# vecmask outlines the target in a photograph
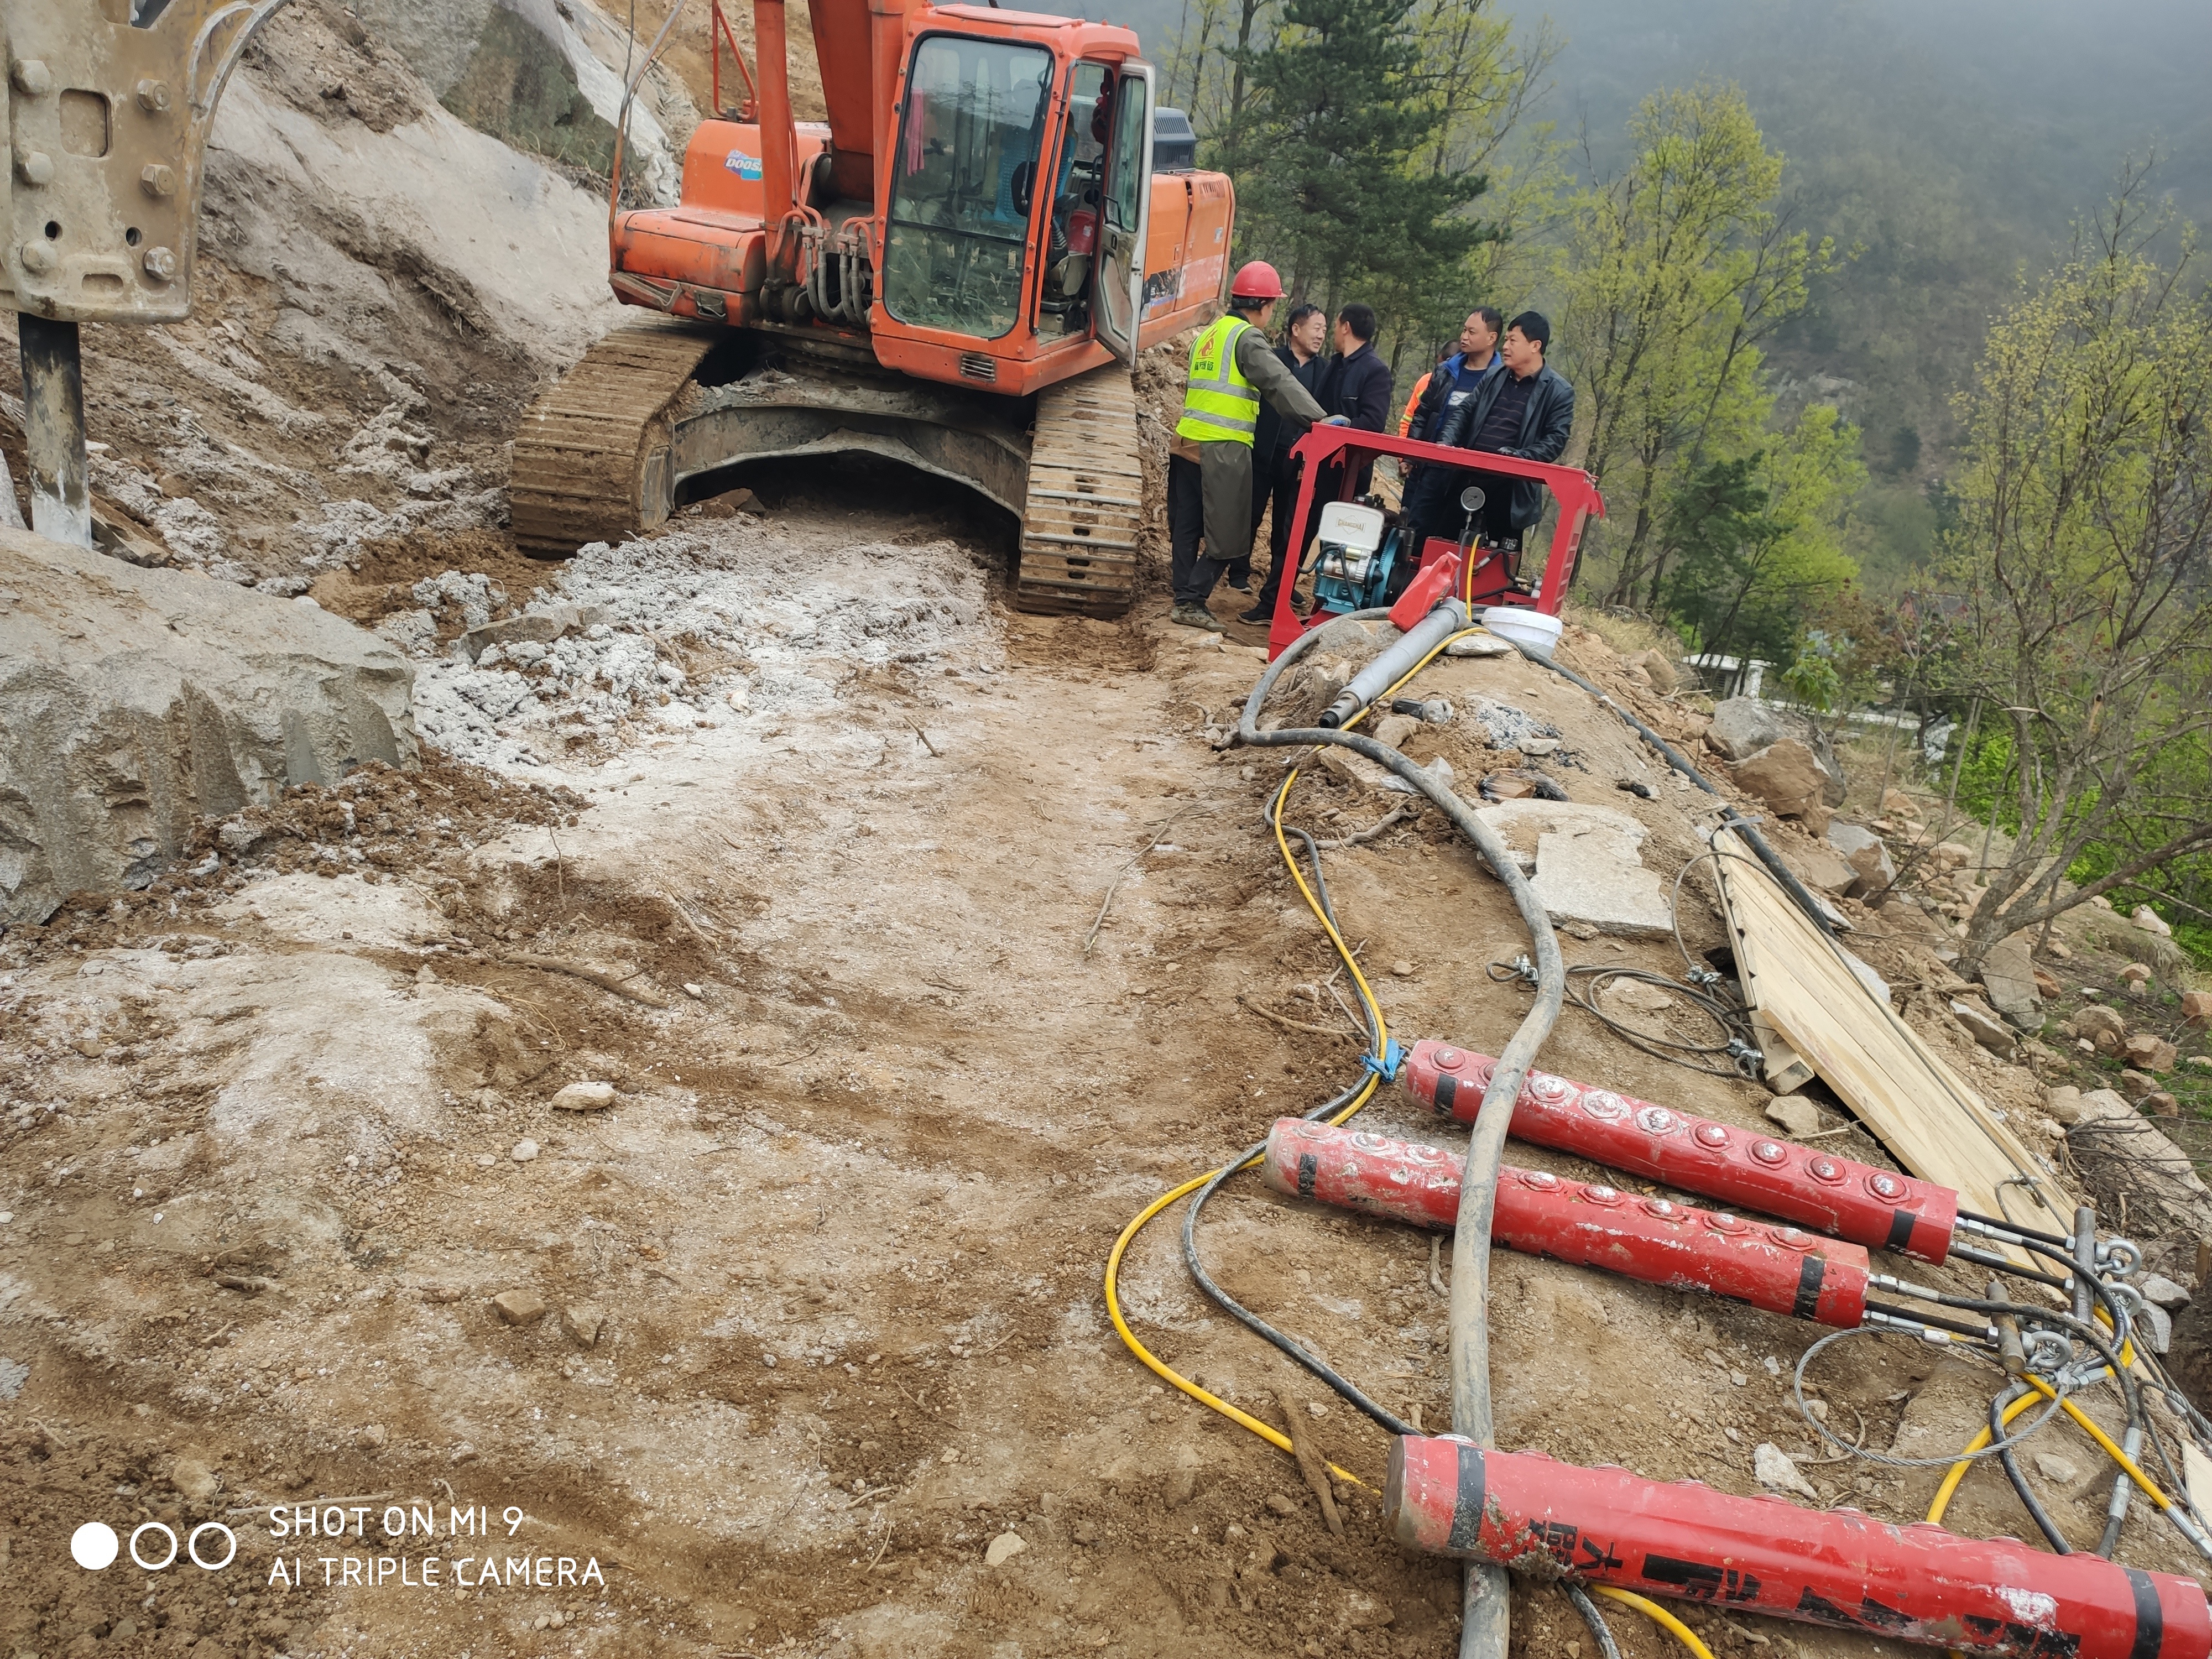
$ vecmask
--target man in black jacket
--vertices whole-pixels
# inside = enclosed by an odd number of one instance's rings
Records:
[[[1565,450],[1572,428],[1574,393],[1571,385],[1544,362],[1551,331],[1547,319],[1532,310],[1515,318],[1504,335],[1499,366],[1487,374],[1474,393],[1449,411],[1435,441],[1441,444],[1551,463]],[[1481,471],[1452,472],[1438,468],[1434,481],[1425,477],[1424,500],[1413,515],[1417,535],[1454,535],[1458,526],[1457,495],[1469,482],[1485,489],[1480,529],[1493,545],[1516,555],[1522,534],[1540,520],[1549,491],[1537,480]]]
[[[1335,355],[1324,374],[1319,400],[1329,415],[1343,416],[1351,427],[1379,433],[1386,429],[1391,415],[1392,376],[1389,367],[1374,351],[1371,344],[1379,326],[1374,310],[1364,303],[1354,302],[1341,308],[1334,330]]]
[[[1388,430],[1392,416],[1393,376],[1389,367],[1371,348],[1379,325],[1374,310],[1364,303],[1352,301],[1340,311],[1334,331],[1334,353],[1323,372],[1316,398],[1328,415],[1358,430],[1379,433]],[[1344,473],[1340,461],[1324,464],[1316,477],[1313,496],[1316,515],[1322,504],[1341,498]],[[1360,463],[1352,492],[1353,498],[1367,494],[1370,487],[1374,462],[1371,456]]]

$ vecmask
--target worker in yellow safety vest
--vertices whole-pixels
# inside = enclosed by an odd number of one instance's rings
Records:
[[[1253,447],[1262,397],[1298,431],[1325,419],[1322,408],[1279,358],[1263,333],[1284,291],[1273,267],[1258,260],[1242,266],[1232,281],[1228,313],[1203,331],[1193,349],[1184,405],[1170,452],[1168,498],[1172,561],[1173,623],[1220,632],[1223,627],[1206,605],[1221,574],[1251,546]]]

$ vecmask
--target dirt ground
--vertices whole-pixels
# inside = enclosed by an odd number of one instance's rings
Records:
[[[1176,1215],[1141,1236],[1124,1269],[1126,1309],[1148,1344],[1219,1395],[1304,1434],[1361,1480],[1333,1537],[1289,1459],[1152,1380],[1115,1339],[1099,1294],[1106,1249],[1146,1201],[1333,1092],[1358,1066],[1352,1030],[1308,993],[1336,965],[1260,824],[1280,758],[1209,744],[1261,667],[1261,653],[1158,625],[1027,618],[996,605],[928,659],[866,671],[824,660],[834,698],[655,737],[524,780],[448,764],[298,796],[209,840],[216,866],[7,936],[0,1080],[13,1107],[0,1159],[0,1332],[21,1392],[3,1408],[12,1651],[234,1654],[1408,1654],[1454,1650],[1457,1571],[1393,1547],[1376,1524],[1384,1437],[1200,1299],[1180,1265]],[[1501,1443],[1751,1493],[1758,1442],[1800,1454],[1823,1499],[1917,1519],[1936,1481],[1824,1463],[1785,1396],[1810,1327],[1538,1261],[1499,1256],[1494,1361]],[[1283,1199],[1243,1176],[1211,1208],[1200,1241],[1224,1285],[1403,1412],[1448,1420],[1443,1323],[1424,1237]],[[1523,945],[1502,890],[1432,817],[1326,857],[1332,895],[1397,1031],[1496,1048],[1523,1012],[1526,993],[1484,972]],[[1424,694],[1501,699],[1558,724],[1584,768],[1553,768],[1571,797],[1635,811],[1666,873],[1695,846],[1678,797],[1609,715],[1522,662],[1466,660],[1433,669]],[[1817,1378],[1832,1417],[1874,1444],[1949,1449],[1972,1435],[1987,1384],[1900,1340],[1851,1345]],[[1547,1068],[1753,1126],[1767,1093],[1653,1060],[1571,1009],[1544,1054]],[[239,1560],[222,1572],[81,1571],[67,1537],[84,1520],[229,1522]],[[776,532],[823,556],[915,531],[915,510],[787,500]],[[1715,1652],[1841,1656],[1895,1645],[1690,1611]],[[1392,802],[1314,770],[1290,813],[1326,836],[1375,823]],[[1554,1589],[1516,1595],[1516,1654],[1576,1653],[1584,1638]],[[1977,1473],[1949,1518],[1970,1534],[2027,1530],[2008,1487]],[[1679,969],[1671,942],[1563,939],[1570,958]],[[2079,1480],[2049,1494],[2063,1521],[2092,1531],[2106,1482],[2074,1446]],[[1459,1144],[1385,1089],[1371,1127]],[[465,1588],[421,1573],[480,1549],[515,1562]],[[1953,1050],[2002,1101],[2033,1099],[2027,1074]],[[343,1520],[346,1536],[271,1537],[270,1508]],[[1429,738],[1465,778],[1497,762],[1455,727]],[[2133,1522],[2130,1559],[2183,1569],[2163,1535]],[[604,1110],[556,1110],[556,1092],[580,1080],[614,1085]],[[1623,1613],[1623,1651],[1656,1656],[1668,1641]],[[1592,1169],[1516,1144],[1515,1159],[1591,1178]],[[984,541],[977,570],[1002,593],[1004,550]],[[1700,900],[1685,921],[1695,949],[1719,937]],[[1567,658],[1601,672],[1611,654],[1586,635]],[[457,1508],[495,1533],[450,1535]]]

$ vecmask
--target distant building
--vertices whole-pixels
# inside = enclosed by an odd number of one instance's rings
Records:
[[[1760,694],[1765,673],[1775,665],[1767,660],[1711,653],[1687,658],[1686,661],[1700,671],[1701,679],[1712,695],[1718,699],[1737,696],[1758,697]]]

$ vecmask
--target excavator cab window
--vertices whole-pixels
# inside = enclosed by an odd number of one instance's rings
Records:
[[[908,80],[886,228],[884,303],[892,317],[902,322],[994,340],[1010,332],[1018,320],[1030,221],[1053,91],[1054,56],[1042,47],[936,33],[917,42]]]
[[[1047,228],[1044,276],[1037,293],[1041,335],[1079,336],[1089,332],[1089,298],[1097,251],[1098,223],[1112,104],[1113,70],[1106,64],[1079,61],[1072,70],[1069,99],[1061,127],[1050,219]]]

